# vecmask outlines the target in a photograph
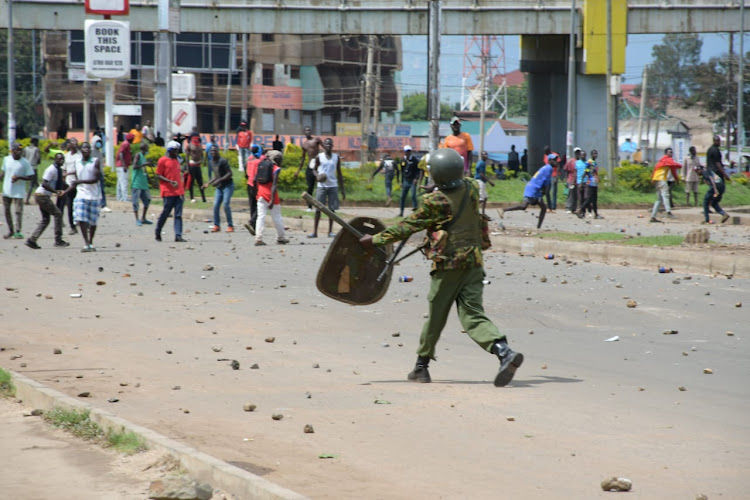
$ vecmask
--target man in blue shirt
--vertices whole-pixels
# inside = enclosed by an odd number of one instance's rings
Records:
[[[543,197],[550,187],[553,169],[557,167],[558,157],[554,152],[547,156],[548,163],[538,170],[532,178],[527,183],[524,192],[524,199],[522,204],[504,209],[498,209],[499,218],[504,218],[504,213],[509,211],[524,210],[530,205],[539,205],[540,212],[537,229],[541,228],[546,212],[546,205],[544,204]]]
[[[481,158],[477,163],[475,167],[475,172],[474,179],[478,181],[479,187],[479,198],[482,209],[482,215],[485,215],[487,201],[488,197],[486,186],[487,182],[494,187],[494,183],[486,177],[486,161],[488,157],[488,153],[486,151],[482,151]]]

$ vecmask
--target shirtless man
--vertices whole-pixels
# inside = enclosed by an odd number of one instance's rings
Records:
[[[188,187],[192,204],[196,201],[193,195],[193,183],[196,181],[200,190],[203,202],[206,202],[205,192],[201,166],[203,161],[203,149],[201,145],[200,136],[192,136],[186,151],[188,159]]]
[[[306,192],[312,196],[317,179],[316,175],[314,171],[315,166],[314,162],[323,146],[323,141],[318,137],[312,137],[311,127],[307,126],[304,129],[306,140],[302,142],[303,153],[301,159],[300,165],[295,175],[295,179],[297,178],[305,162],[305,157],[309,157],[309,162],[306,171],[307,188]],[[308,205],[308,212],[312,211],[312,205]]]

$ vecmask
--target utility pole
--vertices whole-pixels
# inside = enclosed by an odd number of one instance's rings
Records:
[[[369,151],[370,114],[372,103],[372,91],[374,48],[373,39],[373,35],[368,35],[367,42],[366,70],[365,81],[364,102],[361,111],[361,143],[360,148],[363,152],[360,161],[363,164],[367,156],[363,151]]]
[[[483,51],[482,56],[481,94],[480,123],[479,137],[480,135],[479,151],[479,155],[481,159],[481,154],[484,150],[485,134],[484,135],[485,121],[485,111],[487,99],[487,60],[489,55]],[[488,37],[483,37],[483,49],[485,48],[485,42]]]
[[[225,134],[224,153],[226,154],[229,149],[229,135],[231,108],[231,86],[233,63],[236,57],[236,34],[231,34],[231,39],[230,54],[228,58],[227,77],[225,112],[225,121],[224,126]]]
[[[727,81],[728,99],[729,102],[729,89],[731,88],[733,81],[732,61],[733,53],[733,33],[729,32],[729,44]],[[727,158],[731,150],[731,105],[727,106],[726,119],[726,142]]]
[[[647,87],[648,69],[648,65],[646,65],[643,70],[643,74],[641,88],[641,98],[639,114],[638,127],[638,133],[637,140],[636,144],[637,148],[642,148],[641,142],[643,126],[643,121],[647,96]],[[643,155],[642,153],[642,158],[646,158]],[[647,142],[648,144],[648,137]]]
[[[379,125],[381,98],[380,92],[381,90],[381,71],[380,50],[378,47],[378,60],[376,65],[375,80],[374,98],[373,113],[373,130],[377,133]]]
[[[242,99],[241,120],[248,123],[248,109],[247,67],[248,63],[247,46],[247,33],[242,33],[242,55],[243,57],[241,79]]]
[[[575,30],[576,8],[576,1],[572,0],[571,4],[570,17],[569,50],[568,66],[567,113],[567,126],[566,149],[566,158],[573,158],[573,150],[575,139],[574,123],[575,113],[574,107],[575,105],[575,74],[576,70],[575,51]]]
[[[615,181],[613,174],[614,169],[617,164],[617,147],[615,135],[616,118],[615,113],[615,94],[612,82],[613,77],[612,70],[612,0],[607,0],[606,5],[606,20],[607,26],[606,30],[607,58],[606,62],[607,94],[607,147],[608,157],[607,174],[613,186]]]
[[[8,19],[7,42],[7,81],[8,93],[7,104],[8,108],[7,115],[7,121],[8,125],[7,134],[8,144],[12,143],[16,138],[16,125],[14,113],[15,102],[15,87],[14,64],[14,45],[12,8],[13,0],[8,0]]]
[[[89,141],[90,125],[90,112],[91,90],[91,83],[87,78],[84,82],[83,103],[83,119],[84,137],[84,141]]]
[[[47,89],[46,78],[47,72],[45,55],[46,53],[46,46],[47,32],[43,30],[41,34],[40,51],[40,62],[44,71],[44,75],[41,80],[42,92],[43,122],[44,137],[48,139],[49,129],[49,113],[47,99]]]
[[[737,87],[737,124],[736,128],[737,134],[737,163],[738,169],[742,169],[742,155],[744,147],[745,138],[744,127],[744,72],[744,0],[740,4],[740,20],[739,43]]]
[[[439,75],[439,63],[442,21],[442,11],[441,0],[429,0],[428,48],[428,84],[427,88],[428,92],[427,98],[428,104],[428,118],[430,122],[429,142],[430,150],[434,150],[438,148],[439,138],[440,102]]]

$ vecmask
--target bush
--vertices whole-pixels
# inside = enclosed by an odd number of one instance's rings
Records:
[[[617,185],[621,188],[630,189],[641,192],[649,192],[653,190],[651,179],[652,169],[636,164],[630,164],[622,161],[623,165],[614,169],[614,174],[617,180]]]
[[[105,184],[105,188],[112,188],[116,187],[117,181],[117,176],[114,167],[105,166],[103,169],[104,180]]]
[[[731,176],[731,178],[732,182],[737,184],[739,185],[746,186],[750,185],[750,179],[744,175],[740,173]]]
[[[518,174],[518,178],[523,181],[527,182],[531,179],[531,175],[527,172],[519,172]]]

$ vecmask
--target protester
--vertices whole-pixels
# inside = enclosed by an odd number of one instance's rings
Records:
[[[686,205],[690,206],[690,194],[693,193],[694,205],[697,206],[698,188],[700,177],[699,171],[702,169],[695,146],[691,146],[689,149],[689,153],[683,161],[681,174],[685,182]]]
[[[677,169],[682,166],[671,158],[673,153],[672,148],[666,148],[664,152],[664,156],[655,164],[651,178],[656,190],[656,200],[652,210],[650,222],[655,223],[663,222],[656,218],[660,205],[663,204],[665,209],[667,218],[675,218],[671,210],[669,186],[668,183],[668,172],[670,172],[675,179],[675,181],[679,181],[679,177]]]
[[[482,215],[485,215],[488,196],[486,186],[487,182],[494,187],[494,183],[486,176],[486,161],[488,157],[488,153],[486,151],[482,151],[480,161],[478,161],[475,167],[475,174],[474,179],[477,180],[479,191],[479,201],[481,205],[481,211]]]
[[[458,117],[454,116],[450,121],[452,133],[446,137],[441,147],[455,150],[464,159],[464,176],[471,176],[471,166],[474,146],[470,135],[465,132],[461,132],[461,121]]]
[[[101,172],[99,161],[91,156],[91,146],[87,141],[81,144],[81,157],[76,163],[76,178],[69,187],[68,191],[75,190],[76,194],[73,203],[74,220],[80,228],[84,244],[81,252],[96,252],[93,242],[101,207],[101,195],[100,180]]]
[[[51,199],[52,195],[62,196],[64,184],[62,168],[64,164],[64,157],[62,153],[57,153],[51,165],[46,168],[42,176],[42,182],[35,192],[35,197],[36,203],[39,208],[42,217],[37,227],[25,244],[32,249],[40,249],[37,240],[50,223],[50,217],[54,217],[54,228],[55,242],[54,246],[59,247],[66,247],[70,244],[62,239],[62,212]]]
[[[399,216],[403,217],[407,197],[411,194],[413,211],[418,208],[417,200],[417,191],[423,171],[419,168],[420,162],[412,153],[412,149],[409,144],[404,147],[404,156],[400,163],[400,167],[402,183],[400,202],[400,211]]]
[[[260,146],[254,144],[251,149],[251,154],[246,166],[245,175],[247,182],[247,192],[250,209],[250,220],[244,226],[252,235],[256,235],[257,217],[257,186],[255,180],[258,164],[266,157],[262,154]]]
[[[280,151],[272,150],[267,153],[267,161],[270,160],[273,164],[271,174],[271,182],[265,183],[257,182],[257,194],[258,216],[255,246],[264,246],[263,236],[264,232],[266,215],[270,213],[274,225],[277,233],[277,244],[283,245],[290,242],[285,236],[285,231],[284,224],[281,213],[280,200],[278,194],[278,179],[281,169],[281,165],[283,157]]]
[[[158,219],[155,231],[155,240],[161,242],[162,240],[162,231],[167,219],[174,209],[174,220],[175,242],[185,242],[182,236],[183,228],[182,217],[182,213],[184,202],[184,185],[181,181],[180,163],[177,157],[180,149],[180,144],[176,141],[170,141],[167,145],[167,155],[160,158],[157,164],[156,175],[160,182],[160,191],[163,201],[163,209]]]
[[[116,199],[119,201],[128,201],[128,170],[132,164],[132,158],[131,145],[135,138],[134,134],[129,133],[125,136],[125,140],[120,145],[118,149],[116,161],[117,184],[116,187]]]
[[[390,155],[386,153],[382,159],[380,164],[370,177],[370,182],[371,184],[375,176],[382,170],[384,170],[386,199],[385,205],[390,206],[392,202],[392,188],[394,177],[396,178],[396,182],[399,182],[399,171],[396,166],[396,162],[392,159]],[[401,210],[403,216],[403,207]]]
[[[137,226],[148,225],[153,223],[146,218],[147,211],[150,205],[151,200],[148,176],[146,170],[148,163],[146,156],[149,150],[149,146],[147,142],[143,141],[140,146],[140,150],[133,163],[131,177],[131,185],[132,205]],[[138,216],[139,206],[139,198],[143,204],[143,208],[141,217]]]
[[[35,176],[34,171],[28,161],[22,155],[22,149],[19,143],[13,142],[10,146],[10,154],[4,158],[0,174],[0,178],[3,182],[2,192],[5,215],[8,231],[4,238],[23,239],[22,228],[24,199],[26,194],[26,181],[31,181]],[[15,212],[15,226],[11,213],[11,204]]]
[[[598,166],[596,161],[598,154],[598,150],[591,150],[591,158],[587,162],[587,167],[584,172],[583,176],[584,194],[584,201],[577,215],[582,219],[587,209],[590,217],[592,212],[595,219],[604,219],[598,213],[598,187],[599,183]]]
[[[567,200],[566,201],[566,213],[570,214],[577,210],[578,197],[576,187],[576,162],[580,159],[581,149],[577,147],[574,150],[574,156],[568,159],[563,169],[566,177]]]
[[[206,200],[203,178],[201,166],[203,162],[203,150],[200,141],[200,136],[192,136],[187,147],[188,167],[188,178],[186,187],[189,191],[191,200],[190,203],[195,203],[196,201],[193,195],[193,188],[194,182],[199,187],[202,200],[205,204]]]
[[[304,128],[305,140],[301,143],[302,151],[302,155],[299,167],[295,174],[295,179],[298,177],[302,168],[305,164],[305,157],[309,158],[306,171],[307,193],[312,196],[316,181],[316,176],[314,170],[315,162],[323,145],[323,141],[318,137],[313,137],[311,127],[307,126]],[[308,212],[312,210],[312,205],[308,204]]]
[[[498,209],[498,214],[500,218],[504,218],[504,214],[510,211],[515,211],[520,210],[525,211],[529,205],[539,205],[540,209],[540,213],[537,225],[537,229],[541,228],[546,212],[546,206],[544,203],[543,196],[549,188],[551,181],[551,177],[554,166],[558,163],[558,156],[554,153],[550,153],[547,158],[548,164],[542,166],[527,183],[524,192],[524,198],[522,204],[503,209]]]
[[[223,203],[225,213],[227,221],[227,227],[226,232],[230,233],[234,232],[234,228],[230,203],[234,190],[234,184],[232,176],[231,168],[226,158],[220,157],[218,146],[212,146],[210,153],[210,160],[211,168],[216,170],[216,176],[211,180],[202,186],[204,189],[211,185],[215,187],[213,212],[213,226],[210,232],[219,232],[221,223],[220,220],[220,209]]]
[[[332,153],[333,141],[330,137],[323,142],[324,151],[315,158],[314,171],[317,179],[316,198],[319,202],[327,206],[332,211],[336,211],[339,207],[339,203],[338,194],[340,185],[342,198],[345,199],[345,192],[339,154]],[[321,216],[321,211],[316,209],[314,220],[314,229],[313,233],[308,235],[308,238],[318,238],[318,228]],[[333,220],[329,218],[329,226],[328,237],[334,237],[333,228]]]
[[[238,167],[240,171],[244,170],[247,161],[250,153],[250,149],[253,139],[253,133],[249,130],[245,121],[241,121],[237,133],[237,142],[239,166]]]
[[[29,145],[23,151],[24,156],[29,163],[34,172],[34,178],[28,183],[28,187],[25,202],[26,206],[30,204],[30,197],[33,190],[39,187],[37,168],[41,159],[41,154],[38,145],[38,138],[34,137],[31,140]]]

